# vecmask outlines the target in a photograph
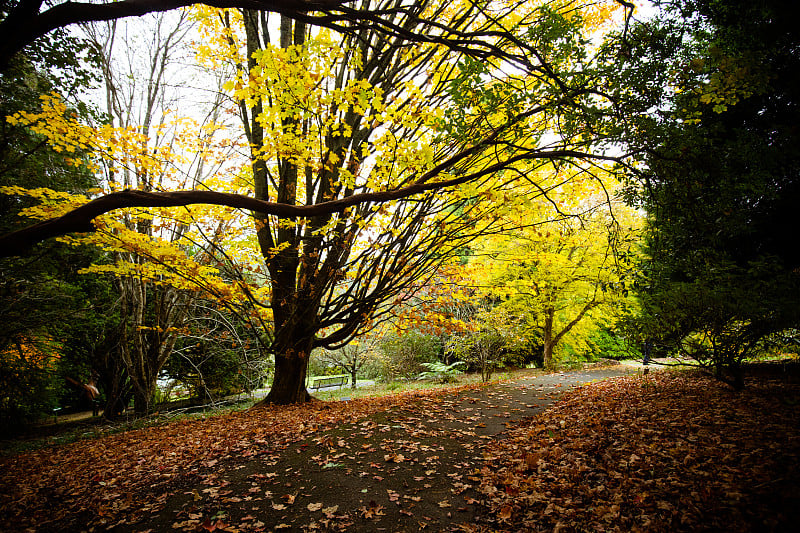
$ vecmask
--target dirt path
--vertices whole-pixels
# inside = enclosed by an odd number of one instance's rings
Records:
[[[135,525],[119,525],[117,531],[421,531],[458,531],[460,524],[481,522],[480,510],[470,502],[476,496],[473,485],[481,468],[492,468],[484,462],[483,447],[486,442],[503,437],[503,432],[521,419],[538,414],[571,387],[636,371],[629,367],[619,366],[523,378],[483,389],[432,399],[424,399],[368,418],[252,458],[237,457],[214,464],[207,474],[181,488]]]

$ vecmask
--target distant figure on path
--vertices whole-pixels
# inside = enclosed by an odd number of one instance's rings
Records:
[[[650,361],[650,356],[653,345],[652,341],[648,340],[644,342],[643,349],[644,356],[643,361],[643,365],[648,365]]]
[[[93,416],[98,416],[100,403],[99,402],[99,391],[96,385],[97,373],[93,370],[91,376],[87,383],[83,383],[68,376],[66,377],[66,381],[79,389],[82,397],[86,399],[91,403],[92,407]]]

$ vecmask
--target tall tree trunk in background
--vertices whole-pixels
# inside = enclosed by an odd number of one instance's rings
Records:
[[[552,306],[547,307],[544,312],[545,316],[545,321],[543,329],[544,342],[543,351],[543,364],[544,368],[550,368],[554,365],[553,360],[554,349],[567,333],[584,318],[587,312],[601,304],[602,302],[592,299],[583,306],[577,315],[556,334],[554,336],[554,324],[556,309]]]
[[[552,362],[554,347],[556,343],[553,338],[553,324],[555,311],[553,307],[549,307],[544,310],[545,320],[543,331],[543,367],[547,369],[551,368],[553,364]]]

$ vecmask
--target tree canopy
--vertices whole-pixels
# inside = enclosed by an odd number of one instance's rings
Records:
[[[600,161],[618,159],[599,150],[615,111],[600,82],[606,64],[600,63],[587,35],[608,23],[616,3],[582,6],[569,2],[518,5],[429,2],[411,3],[374,2],[361,6],[365,21],[379,12],[381,24],[365,24],[351,13],[329,29],[312,27],[305,18],[282,15],[273,23],[265,12],[197,7],[191,16],[203,35],[197,50],[197,61],[232,76],[222,89],[241,120],[248,162],[222,180],[195,179],[192,190],[179,190],[186,182],[171,171],[185,137],[167,146],[152,143],[174,125],[167,123],[85,125],[70,115],[58,97],[47,97],[40,113],[21,111],[9,120],[28,127],[63,153],[88,152],[88,157],[70,157],[71,166],[109,170],[104,194],[88,201],[73,196],[60,210],[30,211],[45,221],[0,238],[6,255],[42,238],[98,228],[116,244],[102,244],[113,253],[125,250],[151,259],[101,269],[121,276],[140,275],[187,290],[192,284],[224,304],[247,299],[272,325],[266,333],[277,364],[269,401],[283,403],[306,400],[304,373],[313,347],[339,348],[386,315],[397,294],[410,291],[479,234],[515,224],[492,214],[510,194],[546,197],[561,186],[537,184],[537,169],[547,164],[577,165],[575,174],[592,173]],[[242,265],[230,249],[247,243],[258,248],[266,271],[250,265],[253,275],[227,288],[215,264]],[[183,229],[165,239],[165,220],[209,221],[208,230],[192,237],[203,253],[184,257]],[[240,217],[220,234],[228,239],[213,241],[209,216]],[[131,227],[127,213],[120,222],[113,210],[132,207],[155,208]],[[158,236],[151,215],[160,217],[161,238],[149,246],[135,234]],[[247,212],[252,213],[254,234],[240,233]],[[201,211],[201,205],[218,205],[243,211]],[[157,324],[158,331],[172,331],[170,324]],[[164,208],[198,206],[183,211]]]
[[[634,200],[647,211],[646,254],[637,291],[643,304],[642,333],[666,349],[685,353],[715,367],[736,386],[741,386],[740,362],[800,323],[796,304],[800,295],[798,235],[794,228],[794,208],[800,196],[796,124],[800,102],[797,47],[799,34],[788,18],[792,6],[787,2],[689,2],[665,3],[662,17],[633,30],[634,57],[645,65],[659,65],[666,78],[656,87],[658,109],[642,118],[635,143],[642,147],[646,169],[635,179],[640,185]]]

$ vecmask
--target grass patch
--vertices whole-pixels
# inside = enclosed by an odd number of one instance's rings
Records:
[[[379,383],[354,389],[348,387],[343,389],[327,390],[322,389],[311,394],[316,398],[325,401],[335,401],[344,398],[353,399],[385,396],[409,391],[446,389],[464,385],[481,383],[480,374],[462,374],[457,376],[454,382],[448,383],[441,383],[435,379],[399,380],[386,383]],[[531,373],[530,369],[522,371],[497,373],[490,383],[506,380],[524,372],[526,375]]]

